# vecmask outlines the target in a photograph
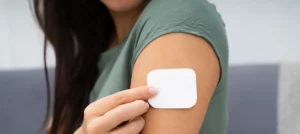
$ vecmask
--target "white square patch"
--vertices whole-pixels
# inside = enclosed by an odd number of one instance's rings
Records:
[[[152,86],[159,89],[159,90],[158,94],[154,97],[148,100],[149,103],[152,107],[162,109],[176,109],[189,108],[193,107],[196,103],[197,99],[197,90],[196,75],[193,69],[162,69],[160,70],[155,70],[150,72],[147,77],[147,84],[148,86]]]

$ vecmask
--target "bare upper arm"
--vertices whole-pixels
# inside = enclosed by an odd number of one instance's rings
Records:
[[[197,78],[198,99],[196,105],[190,109],[174,110],[150,109],[145,115],[146,124],[141,134],[170,134],[168,133],[177,134],[198,134],[205,116],[210,100],[214,92],[220,76],[220,68],[218,59],[212,48],[205,40],[200,37],[188,34],[180,33],[172,33],[170,34],[164,35],[155,40],[148,45],[139,56],[135,63],[132,76],[131,87],[134,87],[146,85],[146,77],[149,72],[155,69],[184,68],[191,68],[195,70]]]

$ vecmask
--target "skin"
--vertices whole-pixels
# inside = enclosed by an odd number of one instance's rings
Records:
[[[148,45],[138,58],[135,64],[131,83],[131,87],[134,87],[147,84],[146,83],[147,74],[151,71],[155,69],[182,68],[191,68],[196,72],[197,84],[197,94],[198,98],[195,106],[189,109],[173,110],[167,110],[150,108],[148,112],[144,116],[146,123],[141,134],[198,134],[201,127],[210,101],[219,80],[220,69],[218,59],[210,45],[203,39],[197,36],[181,33],[172,33],[160,37]]]
[[[96,101],[87,107],[84,114],[84,124],[74,134],[164,134],[198,134],[203,122],[209,103],[218,83],[220,76],[220,67],[218,59],[215,53],[207,41],[200,37],[183,33],[171,33],[160,37],[156,39],[147,46],[139,56],[134,66],[131,83],[131,89],[119,92]],[[147,87],[139,87],[146,85],[147,74],[151,71],[157,69],[168,69],[171,68],[190,68],[196,71],[198,100],[194,107],[187,109],[167,110],[150,108],[148,104],[142,100],[147,100],[155,95],[154,91],[150,92]],[[111,44],[111,48],[123,40],[134,24],[142,10],[149,1],[145,0],[101,0],[109,9],[115,23],[117,31],[117,37],[115,44]],[[129,121],[125,126],[117,126],[124,121]]]
[[[83,125],[74,134],[138,134],[142,129],[146,121],[140,116],[149,110],[149,104],[144,101],[152,97],[156,94],[158,90],[154,88],[144,87],[140,87],[138,88],[134,88],[129,90],[125,90],[98,100],[92,103],[85,109],[84,114],[84,120]],[[130,121],[126,124],[120,127],[119,125],[126,121]]]
[[[121,43],[124,38],[129,32],[135,23],[141,13],[146,5],[151,1],[149,0],[101,0],[101,1],[108,9],[114,21],[116,29],[116,36],[117,36],[114,43],[113,44],[112,43],[110,48],[114,47],[116,45]]]

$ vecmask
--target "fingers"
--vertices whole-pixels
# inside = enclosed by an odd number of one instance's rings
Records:
[[[140,132],[143,128],[145,124],[145,120],[140,116],[138,117],[132,121],[123,126],[112,131],[110,134],[139,134]]]
[[[158,91],[157,90],[157,89],[149,87],[137,87],[139,88],[134,88],[129,90],[125,90],[109,96],[103,98],[91,104],[87,107],[85,111],[85,115],[96,116],[100,116],[113,109],[119,106],[120,105],[132,102],[136,100],[146,100],[150,98],[155,96]]]
[[[114,109],[106,113],[106,114],[99,118],[98,125],[100,126],[97,128],[107,131],[111,130],[115,128],[120,124],[125,121],[128,121],[140,116],[146,112],[149,108],[149,104],[141,100],[140,100],[130,103],[126,103],[128,104],[121,105]]]
[[[98,133],[109,132],[114,129],[120,124],[125,121],[129,121],[141,115],[145,113],[149,108],[149,104],[143,101],[155,96],[157,94],[158,90],[154,88],[146,87],[139,87],[133,89],[122,91],[112,95],[103,98],[91,104],[85,109],[84,114],[83,131],[87,133]],[[124,127],[119,127],[122,128]]]

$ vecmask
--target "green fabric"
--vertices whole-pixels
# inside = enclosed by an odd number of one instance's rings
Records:
[[[199,36],[207,40],[215,51],[219,59],[221,67],[221,78],[209,106],[205,119],[202,126],[200,134],[226,134],[227,122],[227,80],[228,58],[228,46],[226,37],[225,26],[220,16],[216,10],[215,6],[209,3],[205,0],[152,0],[146,7],[125,40],[121,44],[114,48],[101,54],[101,58],[99,62],[99,69],[101,73],[90,95],[90,101],[92,102],[105,96],[110,95],[130,87],[131,75],[134,64],[141,51],[153,40],[165,34],[176,32],[187,33]]]

